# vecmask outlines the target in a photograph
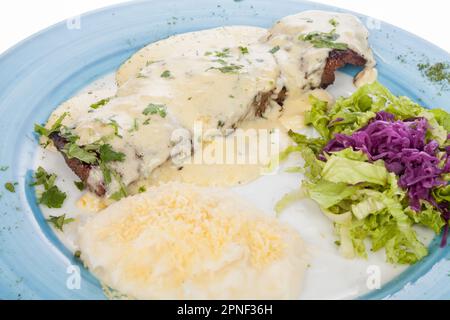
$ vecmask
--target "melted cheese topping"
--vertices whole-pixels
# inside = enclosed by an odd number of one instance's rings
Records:
[[[300,13],[282,18],[270,29],[267,38],[267,42],[273,46],[281,48],[274,54],[281,69],[283,81],[288,90],[292,92],[319,87],[324,67],[329,54],[334,49],[327,47],[317,48],[309,41],[303,41],[299,37],[314,33],[329,33],[334,31],[337,37],[334,41],[340,43],[346,44],[348,48],[356,52],[367,60],[367,67],[372,67],[376,64],[368,42],[368,32],[359,19],[352,15],[341,13],[318,11],[305,11]]]
[[[289,227],[249,206],[224,190],[207,190],[190,185],[172,184],[151,188],[148,192],[121,200],[89,219],[80,230],[80,246],[83,262],[107,285],[116,289],[122,293],[140,299],[162,299],[166,298],[187,299],[285,299],[298,297],[305,265],[305,247],[297,233]]]
[[[248,182],[261,175],[261,166],[266,166],[273,154],[255,164],[187,164],[172,166],[168,160],[189,157],[191,152],[208,152],[211,146],[197,147],[193,138],[194,127],[199,126],[206,132],[200,139],[211,142],[218,136],[220,140],[227,129],[243,127],[281,129],[282,140],[286,138],[286,129],[300,129],[304,124],[304,111],[308,109],[307,92],[320,84],[321,77],[330,48],[317,48],[307,41],[300,40],[299,36],[314,32],[336,32],[337,40],[367,59],[369,68],[375,64],[367,40],[368,32],[357,18],[350,15],[317,11],[309,11],[284,18],[268,31],[260,28],[239,26],[218,28],[178,35],[153,43],[138,52],[117,70],[116,79],[118,86],[116,93],[104,92],[95,95],[110,98],[108,102],[96,109],[90,109],[91,97],[75,98],[64,104],[52,115],[47,125],[49,128],[63,111],[71,112],[62,123],[80,138],[76,144],[87,145],[101,140],[110,144],[115,151],[125,153],[125,161],[112,163],[111,167],[118,175],[125,186],[142,184],[142,180],[149,180],[150,185],[159,180],[192,182],[204,185],[230,185]],[[103,175],[100,169],[92,168],[88,181],[93,185],[103,182]],[[283,88],[288,89],[283,109],[274,101]],[[107,188],[107,196],[112,195],[121,186],[115,178]],[[257,116],[265,109],[264,120]],[[154,113],[149,107],[159,109]],[[211,174],[216,171],[224,174]],[[323,97],[330,99],[322,92]]]

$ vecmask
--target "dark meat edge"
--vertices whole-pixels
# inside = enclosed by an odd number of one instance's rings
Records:
[[[93,166],[75,158],[68,158],[66,154],[62,151],[68,142],[68,140],[61,136],[58,132],[53,132],[49,137],[53,142],[56,148],[63,156],[67,165],[81,180],[87,186],[89,190],[93,192],[99,196],[104,196],[106,192],[105,186],[101,183],[94,186],[88,183],[89,174]]]
[[[364,66],[367,60],[352,50],[348,49],[346,50],[332,50],[329,55],[322,76],[320,87],[325,88],[334,83],[335,79],[335,71],[340,68],[348,64],[359,66]],[[100,196],[104,196],[106,192],[103,182],[96,185],[91,185],[88,181],[89,175],[91,170],[94,166],[83,162],[75,158],[68,158],[63,150],[68,141],[57,132],[50,134],[49,137],[53,142],[58,151],[62,154],[68,167],[79,177],[88,188],[91,191]],[[273,92],[264,92],[257,95],[254,100],[255,112],[255,116],[262,116],[265,111]],[[275,101],[282,106],[287,95],[286,88],[283,88],[279,93]]]
[[[345,50],[333,50],[329,53],[324,70],[322,76],[321,81],[320,88],[324,89],[335,82],[335,71],[343,67],[347,64],[358,66],[366,66],[367,60],[363,57],[351,49]]]

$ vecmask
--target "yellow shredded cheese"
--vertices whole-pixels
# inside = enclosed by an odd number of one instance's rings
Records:
[[[94,216],[81,228],[80,246],[85,262],[107,285],[127,295],[140,298],[291,298],[298,294],[305,264],[303,242],[294,230],[237,199],[228,192],[208,189],[180,183],[172,183],[149,189],[146,193],[123,199]]]

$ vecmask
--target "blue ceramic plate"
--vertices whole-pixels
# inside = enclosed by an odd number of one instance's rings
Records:
[[[42,217],[39,208],[35,205],[34,192],[29,185],[32,162],[37,146],[33,131],[33,123],[45,121],[52,110],[87,84],[99,77],[113,71],[134,52],[146,44],[178,33],[226,25],[250,25],[268,27],[281,17],[304,10],[315,9],[344,11],[340,9],[308,2],[285,0],[281,1],[263,0],[257,1],[163,0],[126,3],[82,15],[79,29],[77,20],[60,23],[41,32],[12,48],[0,57],[0,167],[8,166],[7,170],[0,172],[1,197],[0,202],[0,299],[103,299],[104,295],[98,281],[85,269],[81,267],[83,285],[80,290],[68,290],[66,284],[68,265],[77,264],[68,250],[63,247]],[[450,61],[450,56],[446,52],[415,36],[390,25],[364,16],[358,15],[371,31],[371,43],[377,56],[380,81],[397,94],[406,95],[429,107],[447,107],[450,103],[450,92],[425,80],[417,69],[417,63],[427,60],[431,62]],[[417,299],[436,298],[441,299],[450,298],[450,254],[448,248],[440,249],[437,237],[430,246],[430,255],[420,263],[413,266],[379,290],[360,298],[368,299],[391,298]],[[18,181],[15,194],[4,191],[3,184],[7,181]]]

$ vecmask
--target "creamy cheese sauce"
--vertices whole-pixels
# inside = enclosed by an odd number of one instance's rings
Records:
[[[259,176],[274,154],[270,154],[255,164],[232,164],[210,163],[208,167],[197,164],[183,163],[183,159],[191,157],[191,151],[208,153],[218,142],[210,142],[215,139],[232,141],[229,129],[240,127],[272,130],[281,129],[281,139],[285,141],[287,129],[300,129],[303,125],[303,113],[308,108],[307,91],[320,85],[320,79],[330,48],[318,48],[307,41],[300,40],[299,36],[314,32],[336,32],[337,40],[367,59],[369,68],[375,64],[367,41],[367,29],[352,15],[314,11],[309,11],[281,19],[270,31],[260,28],[241,26],[224,27],[178,35],[154,43],[140,50],[119,68],[116,74],[117,89],[76,97],[58,108],[51,117],[47,125],[51,125],[64,110],[70,112],[63,122],[78,139],[76,143],[82,146],[102,141],[111,145],[114,151],[124,153],[124,162],[113,162],[110,166],[117,174],[110,184],[105,186],[109,197],[121,186],[138,185],[141,180],[178,180],[213,185],[231,185],[245,183]],[[91,170],[88,182],[93,186],[103,182],[103,172],[95,167]],[[283,88],[287,89],[283,108],[274,101]],[[195,129],[203,130],[200,139],[210,145],[198,147],[195,135]],[[93,97],[109,99],[95,109],[89,107],[94,101]],[[215,175],[214,179],[204,177],[215,171],[225,173]],[[171,158],[176,160],[176,165],[170,164]],[[329,98],[322,91],[321,98]],[[262,113],[265,120],[260,119]]]
[[[360,21],[353,15],[340,13],[317,11],[307,11],[285,17],[280,20],[269,30],[266,41],[274,47],[279,48],[275,53],[276,59],[281,69],[283,81],[289,91],[296,91],[319,87],[321,80],[322,72],[329,54],[333,49],[327,46],[319,48],[314,45],[311,41],[301,40],[301,36],[306,36],[316,33],[322,34],[318,39],[323,40],[323,36],[333,34],[336,36],[336,40],[330,40],[330,42],[341,43],[345,44],[348,48],[356,52],[367,60],[367,67],[373,67],[375,63],[372,52],[368,44],[368,31]]]

